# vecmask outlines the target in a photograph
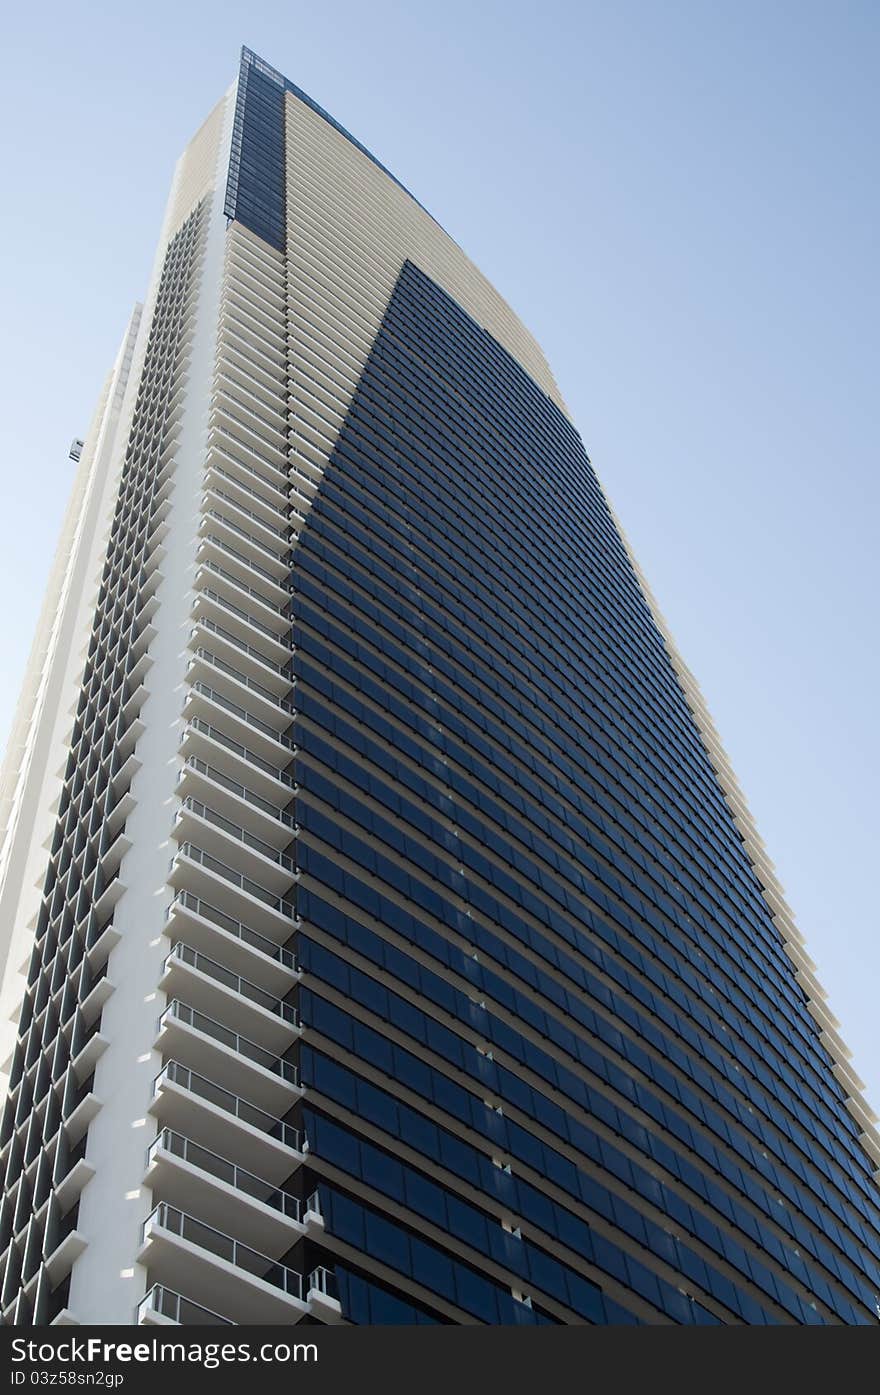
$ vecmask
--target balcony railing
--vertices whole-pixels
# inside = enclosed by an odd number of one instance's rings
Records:
[[[215,924],[227,933],[234,936],[249,947],[295,972],[297,968],[296,957],[291,951],[278,946],[266,937],[190,892],[181,890],[174,899],[168,911],[168,918],[171,918],[175,905],[185,909]]]
[[[296,916],[296,910],[292,903],[276,895],[216,858],[190,843],[186,842],[181,845],[176,856],[171,862],[172,867],[179,864],[179,858],[185,857],[215,873],[229,883],[245,892],[278,913],[293,920]]]
[[[294,1005],[283,1001],[184,943],[180,940],[166,957],[164,967],[166,971],[177,962],[186,964],[200,972],[295,1027],[299,1025],[298,1012]]]
[[[318,1266],[308,1276],[307,1292],[316,1291],[328,1298],[338,1302],[339,1296],[337,1281],[334,1273],[324,1266]]]
[[[235,1267],[301,1301],[303,1297],[302,1274],[252,1249],[247,1245],[162,1201],[144,1221],[143,1238],[147,1241],[153,1228],[160,1227],[201,1249],[228,1262]]]
[[[209,444],[209,456],[219,454],[238,468],[265,486],[281,494],[287,482],[286,474],[270,464],[265,466],[272,471],[276,478],[273,480],[237,457],[224,447],[219,445],[212,434]]]
[[[284,519],[287,501],[284,497],[278,502],[269,499],[230,471],[226,469],[215,461],[210,461],[210,470],[224,480],[238,489],[280,519]],[[250,476],[258,478],[253,471],[249,471]],[[248,467],[238,467],[246,470]]]
[[[237,1325],[230,1320],[162,1285],[156,1284],[147,1293],[138,1306],[136,1320],[139,1325],[144,1324],[147,1314],[151,1311],[156,1312],[173,1322],[182,1325],[207,1325],[212,1326]]]
[[[210,544],[222,551],[227,557],[234,558],[237,562],[266,580],[277,588],[284,589],[278,576],[271,571],[255,561],[249,556],[235,548],[228,542],[211,533],[203,533],[201,542]]]
[[[297,1223],[301,1221],[301,1204],[299,1198],[189,1139],[178,1132],[165,1128],[158,1134],[147,1150],[147,1165],[151,1165],[160,1150],[179,1158],[193,1167],[222,1181],[232,1188],[277,1211],[286,1218]]]
[[[266,607],[283,620],[290,621],[289,607],[280,607],[267,598],[263,593],[248,585],[216,563],[210,560],[205,560],[200,563],[200,569],[205,569],[227,581],[238,590],[243,592],[258,603]]]
[[[243,1058],[277,1076],[291,1086],[298,1088],[298,1069],[293,1063],[277,1056],[272,1052],[177,999],[174,999],[159,1017],[156,1030],[161,1031],[173,1022],[179,1022],[227,1047]]]
[[[195,798],[189,796],[183,800],[180,808],[177,812],[176,821],[180,820],[184,812],[189,812],[218,828],[235,840],[242,843],[285,870],[296,873],[296,861],[288,855],[278,851],[271,845],[253,835],[243,828]]]
[[[291,678],[285,666],[268,657],[259,650],[248,644],[238,636],[227,630],[212,620],[204,616],[199,616],[197,627],[191,631],[193,637],[199,636],[199,629],[204,629],[226,641],[263,666],[285,678]]]
[[[292,815],[233,779],[215,767],[209,765],[198,757],[190,756],[185,760],[183,769],[194,771],[227,790],[238,798],[252,805],[275,820],[292,829],[296,829],[296,822]]]
[[[209,485],[210,492],[224,503],[243,515],[282,543],[290,543],[290,526],[285,522],[281,528],[276,528],[267,523],[261,516],[226,493],[221,487],[214,485]]]
[[[307,1146],[300,1130],[178,1062],[172,1060],[166,1064],[154,1081],[154,1093],[158,1093],[166,1081],[175,1084],[208,1103],[213,1105],[296,1153],[303,1153]]]
[[[297,749],[296,744],[289,738],[280,733],[273,727],[202,682],[195,682],[191,688],[191,692],[197,693],[205,697],[233,715],[238,719],[265,735],[278,744],[295,753]]]
[[[212,520],[233,532],[251,547],[255,548],[263,555],[270,558],[280,566],[289,571],[288,563],[252,534],[236,524],[224,515],[206,506],[203,510],[203,518]]]
[[[279,709],[292,717],[296,717],[296,710],[293,704],[280,697],[204,648],[200,647],[194,651],[190,666],[197,659],[225,674]]]
[[[284,649],[290,649],[289,645],[279,636],[278,632],[255,617],[249,612],[236,605],[226,597],[208,587],[203,587],[198,592],[198,596],[207,598],[222,608],[226,613],[234,616],[245,624]]]
[[[192,718],[188,721],[184,735],[188,731],[198,732],[210,738],[250,764],[261,770],[279,782],[295,790],[297,784],[285,770],[278,767],[208,723],[199,718]]]

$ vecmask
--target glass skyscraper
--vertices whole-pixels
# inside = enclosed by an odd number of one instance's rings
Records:
[[[0,1303],[4,1323],[877,1324],[880,1319],[880,1144],[839,1036],[705,708],[637,569],[539,347],[455,243],[385,168],[298,88],[245,49],[238,78],[188,146],[175,172],[148,297],[135,313],[81,449],[74,489],[0,787],[3,1058],[10,1082],[1,1134]]]

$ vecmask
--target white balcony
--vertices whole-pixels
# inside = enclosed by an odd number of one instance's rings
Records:
[[[246,453],[230,450],[213,432],[209,437],[206,469],[219,468],[274,502],[275,506],[283,510],[286,504],[286,471],[278,469],[264,461],[257,462],[252,455],[248,457]]]
[[[281,638],[277,630],[263,623],[252,607],[247,608],[238,604],[219,591],[215,585],[206,584],[196,593],[191,610],[191,617],[195,623],[205,618],[225,630],[241,643],[254,647],[259,654],[263,654],[270,662],[280,665],[289,664],[293,651],[288,632]]]
[[[219,358],[212,382],[212,407],[216,410],[235,417],[242,427],[262,442],[266,447],[283,452],[286,448],[288,427],[285,395],[279,394],[273,403],[268,405],[265,394],[258,395],[242,384],[242,373],[233,378],[229,363]]]
[[[231,778],[218,768],[193,755],[185,759],[175,790],[182,799],[197,798],[236,823],[244,824],[267,844],[282,852],[295,835],[297,828],[294,817],[277,803],[267,800],[251,788]]]
[[[228,277],[221,299],[221,328],[224,332],[228,326],[255,347],[269,360],[284,362],[285,344],[282,316],[276,311],[271,312],[248,292],[248,288],[243,285],[240,277]]]
[[[293,857],[280,851],[192,796],[187,796],[177,813],[171,835],[180,843],[193,842],[210,855],[231,866],[269,891],[279,895],[289,890],[296,878],[296,863]],[[294,831],[287,829],[289,843],[295,836]]]
[[[147,1293],[136,1310],[136,1325],[155,1325],[226,1326],[236,1325],[229,1319],[220,1315],[165,1286],[156,1284]]]
[[[286,943],[296,925],[296,912],[293,903],[270,892],[264,887],[192,844],[182,844],[172,861],[168,881],[173,887],[187,891],[212,904],[231,917],[249,925],[279,945]]]
[[[222,458],[242,462],[257,475],[271,483],[274,488],[282,492],[285,490],[288,465],[287,457],[280,461],[267,458],[265,454],[249,444],[232,437],[224,428],[222,422],[213,420],[209,423],[208,444],[209,460],[219,453]]]
[[[290,701],[252,676],[240,662],[215,652],[216,647],[210,640],[207,645],[195,648],[189,661],[186,673],[187,681],[192,684],[200,682],[222,693],[233,702],[245,707],[270,727],[285,732],[295,715],[295,708]]]
[[[305,1160],[308,1147],[299,1130],[269,1111],[177,1061],[169,1061],[155,1080],[149,1112],[163,1124],[186,1134],[276,1185],[286,1181]]]
[[[289,576],[290,568],[288,551],[279,556],[279,549],[268,546],[252,530],[246,527],[244,518],[237,520],[227,515],[231,510],[221,511],[211,503],[210,498],[206,498],[203,503],[200,525],[201,536],[216,535],[247,556],[253,555],[255,561],[277,579],[279,584],[283,584]]]
[[[196,1214],[209,1225],[218,1226],[236,1236],[244,1236],[266,1256],[276,1259],[286,1254],[295,1243],[309,1232],[324,1229],[316,1206],[303,1207],[296,1196],[174,1130],[165,1127],[149,1147],[144,1181],[154,1194],[188,1214]]]
[[[245,468],[232,466],[216,455],[208,463],[205,476],[206,483],[212,488],[221,489],[243,507],[250,509],[270,528],[279,530],[287,526],[287,498],[279,494],[276,499],[259,487],[259,478],[245,472]]]
[[[261,586],[272,603],[282,607],[291,599],[289,585],[262,565],[253,555],[247,544],[237,547],[232,546],[228,537],[221,539],[209,530],[201,536],[197,549],[198,561],[210,560],[220,564],[244,584]]]
[[[280,947],[265,936],[189,892],[183,891],[176,895],[168,910],[164,932],[173,943],[184,941],[196,950],[221,959],[232,971],[242,974],[279,997],[284,996],[300,979],[296,958],[291,950]]]
[[[256,288],[239,273],[226,278],[221,299],[221,324],[225,326],[227,320],[246,325],[266,356],[274,349],[282,353],[285,345],[284,329],[284,315],[281,307],[265,301],[263,287]]]
[[[181,741],[181,753],[188,758],[193,755],[222,770],[226,775],[258,793],[274,804],[284,805],[296,791],[295,781],[285,768],[263,758],[248,745],[237,740],[208,721],[194,717],[186,724]]]
[[[343,1320],[341,1304],[339,1298],[335,1275],[324,1266],[319,1266],[310,1273],[306,1283],[306,1299],[311,1315],[326,1324],[337,1324]]]
[[[286,455],[287,437],[286,421],[282,431],[274,429],[260,417],[248,410],[237,397],[233,396],[225,385],[214,381],[211,404],[211,420],[222,427],[226,433],[240,443],[266,456],[269,460],[280,464]]]
[[[189,635],[188,647],[193,651],[206,648],[246,674],[263,688],[280,697],[286,697],[293,686],[294,680],[288,664],[277,662],[258,646],[250,644],[224,626],[206,616],[201,616]]]
[[[248,580],[230,570],[221,562],[211,559],[201,561],[195,575],[194,584],[197,590],[213,590],[229,604],[238,607],[259,623],[261,634],[267,631],[275,636],[275,641],[288,648],[291,618],[284,613],[289,596],[279,603],[259,583],[259,576]]]
[[[136,1258],[147,1267],[151,1280],[181,1287],[198,1303],[214,1311],[227,1313],[235,1324],[296,1324],[309,1310],[305,1299],[302,1275],[209,1225],[164,1203],[159,1204],[144,1223],[143,1242]]]
[[[286,1112],[302,1094],[295,1065],[222,1023],[199,1012],[185,1003],[174,1000],[159,1017],[154,1045],[165,1057],[182,1061],[194,1070],[236,1094],[240,1093],[268,1112],[278,1115]]]
[[[278,770],[284,771],[296,752],[295,742],[247,708],[227,697],[216,688],[206,683],[196,682],[188,689],[183,706],[183,715],[188,718],[198,718],[226,734]]]
[[[222,307],[222,315],[219,333],[223,342],[239,344],[243,353],[248,357],[255,353],[259,355],[259,361],[265,365],[267,373],[274,371],[283,371],[286,358],[283,340],[268,341],[259,325],[254,323],[238,306],[226,300]]]
[[[180,998],[201,1014],[231,1026],[273,1054],[282,1055],[302,1031],[295,1005],[277,997],[180,940],[166,958],[159,985],[169,998]]]
[[[287,559],[288,568],[291,543],[289,528],[289,520],[285,519],[282,526],[269,526],[255,511],[239,501],[218,484],[208,483],[202,502],[203,508],[210,511],[217,510],[221,515],[241,529],[251,542],[255,542],[279,559]]]

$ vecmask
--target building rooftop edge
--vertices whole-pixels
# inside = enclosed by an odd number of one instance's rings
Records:
[[[241,68],[253,67],[306,105],[338,132],[406,193],[434,222],[438,221],[404,183],[346,128],[301,88],[244,44],[241,51]]]

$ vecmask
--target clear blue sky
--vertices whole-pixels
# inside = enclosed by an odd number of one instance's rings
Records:
[[[0,501],[0,593],[5,599],[4,671],[0,675],[0,745],[5,741],[73,468],[66,458],[69,439],[83,431],[133,301],[143,293],[175,157],[235,74],[240,43],[253,47],[330,110],[411,188],[505,294],[543,344],[583,437],[685,655],[704,691],[874,1103],[880,1109],[878,876],[877,609],[878,503],[878,97],[880,5],[806,0],[603,0],[445,0],[439,3],[154,0],[149,4],[15,4],[4,21],[3,174],[2,497]]]

